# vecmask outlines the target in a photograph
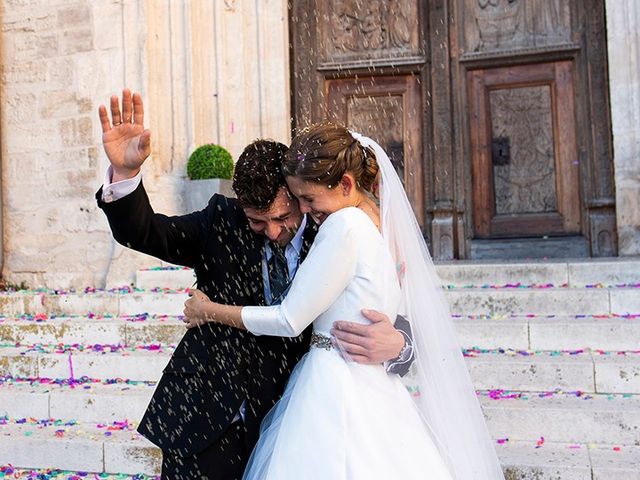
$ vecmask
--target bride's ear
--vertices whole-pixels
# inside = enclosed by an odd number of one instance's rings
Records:
[[[354,177],[349,173],[345,173],[342,177],[340,181],[340,186],[343,196],[349,196],[352,192],[355,187],[356,187],[356,183]]]

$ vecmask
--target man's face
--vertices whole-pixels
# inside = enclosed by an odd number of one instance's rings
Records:
[[[274,201],[268,210],[261,211],[248,207],[243,208],[248,219],[250,227],[256,234],[265,236],[271,241],[278,243],[281,246],[285,246],[295,235],[301,223],[303,215],[300,210],[297,199],[293,198],[284,186],[279,191]]]

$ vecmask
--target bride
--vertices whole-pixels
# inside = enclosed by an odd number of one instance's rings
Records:
[[[247,330],[257,335],[296,336],[313,322],[313,333],[310,352],[297,364],[282,398],[263,421],[260,439],[253,452],[245,474],[245,479],[312,480],[364,479],[494,480],[504,478],[458,345],[442,290],[419,228],[400,181],[387,155],[376,142],[337,125],[319,124],[300,133],[294,140],[283,168],[291,191],[298,199],[301,209],[321,225],[307,259],[302,263],[281,305],[263,307],[222,305],[211,302],[199,290],[186,302],[185,319],[191,329],[209,320]],[[397,376],[387,374],[383,365],[362,365],[346,360],[330,336],[333,323],[340,320],[368,323],[359,310],[362,305],[385,312],[391,319],[402,313],[410,322],[414,338],[416,394],[411,395]],[[379,195],[379,208],[373,194]]]

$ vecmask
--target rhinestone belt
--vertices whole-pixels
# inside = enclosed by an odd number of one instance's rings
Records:
[[[331,338],[321,334],[313,332],[311,338],[310,344],[313,348],[313,346],[327,350],[331,350],[333,347],[331,340]]]

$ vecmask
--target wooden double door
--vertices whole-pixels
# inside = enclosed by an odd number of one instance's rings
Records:
[[[377,140],[388,152],[400,175],[433,254],[436,259],[607,256],[617,254],[613,174],[607,82],[604,0],[332,0],[297,0],[292,3],[290,17],[294,130],[314,122],[332,119]]]

